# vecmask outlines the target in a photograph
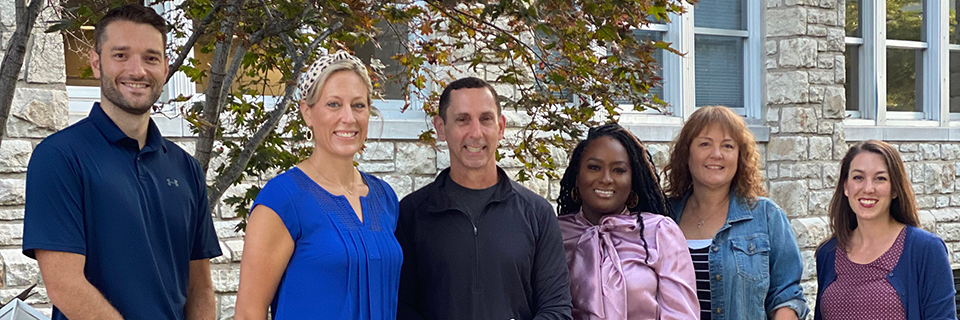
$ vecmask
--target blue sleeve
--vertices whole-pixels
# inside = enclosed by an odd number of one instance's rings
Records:
[[[836,241],[834,238],[818,248],[815,253],[816,271],[817,282],[818,286],[815,304],[814,315],[814,320],[822,320],[821,309],[821,296],[828,285],[827,273],[834,273],[834,261],[830,255],[835,245]]]
[[[957,311],[955,297],[956,291],[948,257],[948,251],[943,241],[938,237],[931,235],[932,239],[925,239],[923,255],[917,256],[922,262],[919,269],[920,287],[920,310],[922,319],[957,319]]]
[[[293,203],[293,199],[288,189],[291,187],[296,188],[295,183],[287,174],[282,174],[270,180],[258,194],[254,202],[251,206],[251,214],[258,205],[263,205],[273,210],[281,219],[285,225],[295,243],[301,236],[300,219]]]
[[[395,192],[389,184],[382,180],[378,180],[381,186],[385,199],[384,207],[386,208],[386,212],[390,218],[389,220],[389,224],[387,224],[389,227],[388,231],[391,233],[395,233],[398,223],[399,200]]]
[[[802,293],[800,282],[802,276],[803,262],[792,228],[784,213],[776,204],[769,200],[763,200],[757,205],[764,205],[768,222],[768,232],[771,243],[770,260],[770,284],[765,302],[767,315],[782,307],[788,307],[794,310],[800,319],[804,319],[809,311]]]
[[[83,189],[80,169],[75,160],[56,147],[41,142],[33,152],[28,167],[26,179],[26,198],[23,237],[23,254],[35,259],[35,249],[68,252],[86,255],[86,247],[83,208]]]
[[[205,176],[198,162],[192,158],[188,158],[188,162],[195,176],[194,183],[198,196],[197,200],[196,217],[193,246],[190,260],[196,260],[214,258],[222,255],[222,253],[217,235],[213,223],[207,193],[207,187],[205,183]]]

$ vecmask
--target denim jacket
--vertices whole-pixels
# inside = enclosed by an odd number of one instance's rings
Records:
[[[713,238],[709,254],[712,319],[765,319],[774,311],[782,307],[788,307],[796,311],[800,319],[804,319],[809,311],[800,285],[803,263],[792,228],[781,208],[768,198],[760,197],[756,205],[751,207],[731,192],[729,208],[726,221]],[[674,220],[679,222],[690,193],[681,199],[671,201]]]

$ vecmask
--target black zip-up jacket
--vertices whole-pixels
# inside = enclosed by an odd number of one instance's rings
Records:
[[[508,178],[504,171],[498,167],[499,179],[496,190],[474,224],[465,212],[455,209],[444,187],[450,169],[445,170],[430,184],[405,197],[400,203],[399,218],[396,235],[404,253],[399,292],[398,319],[491,320],[572,319],[568,272],[557,219],[553,209],[545,199]]]

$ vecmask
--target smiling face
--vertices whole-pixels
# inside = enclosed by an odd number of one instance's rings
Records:
[[[450,165],[451,173],[463,173],[471,171],[484,172],[495,172],[496,163],[495,154],[499,141],[503,138],[505,127],[505,117],[499,113],[495,99],[488,89],[482,88],[468,88],[453,90],[450,94],[450,103],[445,115],[446,119],[436,116],[433,121],[437,132],[438,140],[447,142],[450,154]]]
[[[854,157],[850,164],[850,168],[847,179],[844,183],[844,193],[847,197],[849,205],[856,215],[858,221],[881,219],[891,219],[890,211],[891,203],[896,196],[892,195],[890,177],[887,166],[882,156],[873,152],[862,152]]]
[[[326,79],[316,103],[308,107],[301,100],[301,112],[306,123],[313,131],[317,151],[336,157],[352,158],[361,148],[366,138],[368,122],[370,116],[367,87],[361,77],[351,70],[341,70],[332,74]]]
[[[116,107],[130,114],[139,115],[147,113],[156,102],[162,92],[168,71],[168,61],[164,54],[163,35],[151,25],[119,20],[107,25],[100,53],[91,50],[90,57],[91,66],[95,77],[101,79],[101,105],[106,108]]]
[[[693,140],[690,146],[690,156],[688,164],[695,189],[705,187],[710,189],[719,188],[728,190],[738,168],[739,146],[726,130],[719,126],[713,125],[707,127],[697,136]]]
[[[612,137],[605,136],[596,139],[585,148],[582,156],[576,184],[582,199],[581,209],[585,217],[592,221],[597,221],[604,215],[621,213],[630,194],[632,185],[632,172],[629,157],[627,151],[621,143]]]

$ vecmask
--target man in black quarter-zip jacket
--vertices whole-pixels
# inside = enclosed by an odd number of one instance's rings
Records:
[[[400,214],[396,235],[404,253],[399,294],[398,319],[461,319],[492,320],[571,319],[571,302],[567,267],[556,215],[546,200],[512,180],[496,165],[495,152],[506,126],[494,88],[481,79],[469,77],[455,81],[446,87],[440,98],[439,114],[433,120],[439,140],[447,142],[450,155],[450,167],[439,174],[435,181],[407,196],[400,203]]]

